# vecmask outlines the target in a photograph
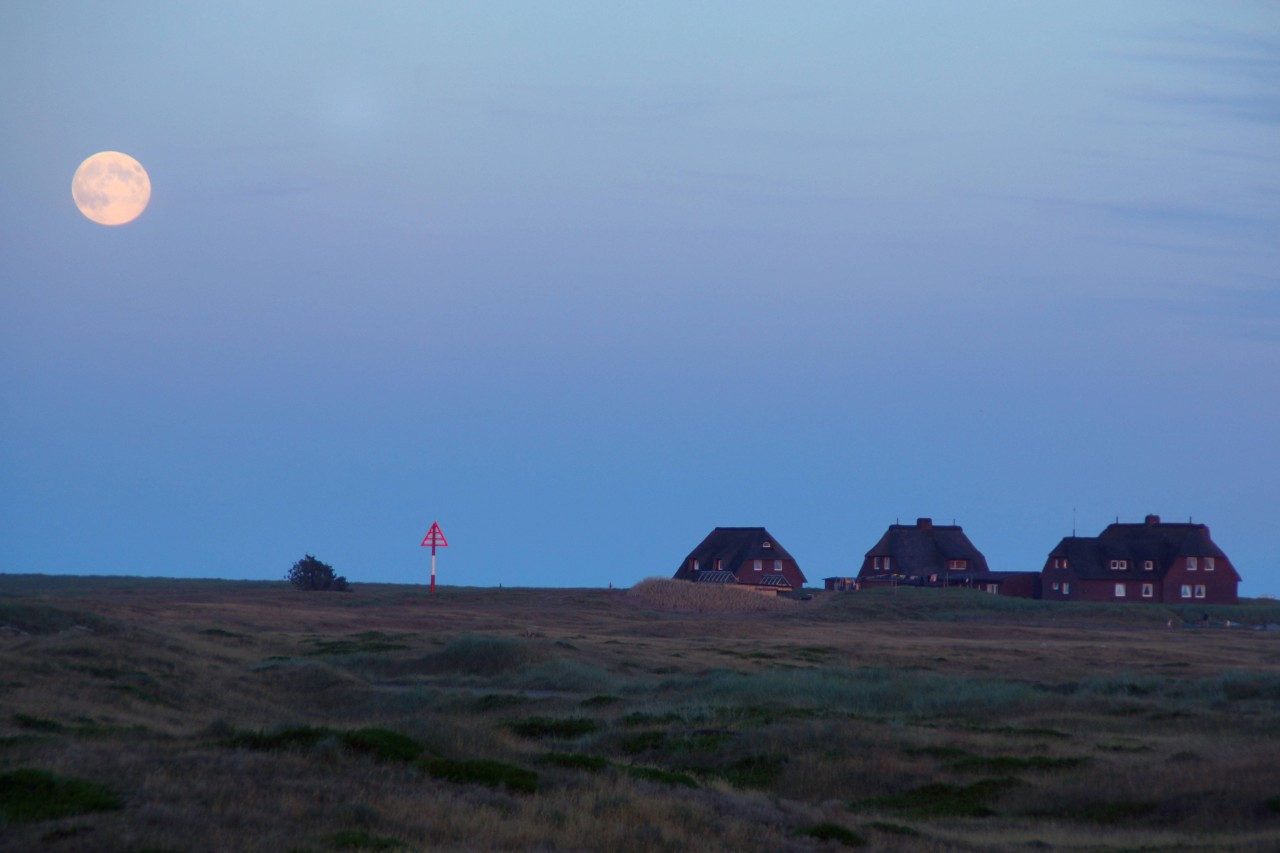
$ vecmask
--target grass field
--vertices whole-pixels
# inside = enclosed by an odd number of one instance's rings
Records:
[[[1199,609],[1022,601],[960,590],[877,590],[771,602],[728,589],[721,600],[693,598],[694,585],[650,581],[629,590],[439,588],[357,584],[350,593],[299,592],[282,583],[0,575],[0,848],[49,851],[740,850],[1280,850],[1280,631],[1219,626],[1280,624],[1280,607],[1266,601],[1213,609],[1214,627],[1192,627]]]

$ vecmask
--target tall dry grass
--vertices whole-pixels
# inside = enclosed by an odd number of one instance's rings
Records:
[[[628,596],[633,602],[662,610],[701,613],[739,613],[788,611],[796,608],[796,603],[790,599],[756,591],[736,584],[701,584],[655,577],[643,580],[628,590]]]

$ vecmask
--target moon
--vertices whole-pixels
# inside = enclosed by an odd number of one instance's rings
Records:
[[[137,218],[147,207],[151,193],[151,184],[148,174],[139,162],[129,155],[114,151],[103,151],[86,158],[77,168],[72,181],[72,196],[77,207],[84,216],[100,225],[113,226],[127,224]]]

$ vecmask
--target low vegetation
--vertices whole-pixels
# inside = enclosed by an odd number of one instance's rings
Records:
[[[1263,602],[1223,611],[1218,627],[1171,628],[1158,608],[1014,602],[970,591],[879,590],[790,601],[724,589],[650,581],[630,591],[424,589],[367,584],[342,596],[299,595],[287,584],[0,577],[0,848],[27,850],[675,850],[794,851],[857,848],[914,851],[1102,849],[1272,851],[1280,841],[1280,632],[1221,628],[1237,615],[1268,615]]]

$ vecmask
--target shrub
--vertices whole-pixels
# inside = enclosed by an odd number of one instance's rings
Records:
[[[554,752],[546,754],[539,759],[540,762],[565,769],[585,770],[592,772],[597,772],[606,768],[609,764],[608,760],[599,756],[588,755],[583,753],[563,753]]]
[[[518,735],[531,738],[546,737],[556,737],[573,738],[594,732],[597,728],[596,721],[585,718],[569,718],[559,719],[537,716],[526,718],[508,723],[508,727]]]
[[[659,768],[636,766],[629,766],[626,771],[635,778],[672,785],[695,788],[699,786],[697,781],[688,774],[670,771]]]
[[[1011,787],[1020,784],[1019,780],[1012,778],[983,779],[972,784],[959,786],[942,783],[932,783],[895,794],[882,795],[865,801],[858,805],[903,811],[919,817],[951,817],[955,816],[984,817],[996,814],[989,805],[999,794]]]
[[[461,784],[477,784],[492,787],[503,787],[514,793],[536,793],[539,778],[535,772],[502,762],[487,760],[455,760],[440,758],[424,758],[417,763],[420,768],[434,778]]]
[[[393,731],[379,728],[363,728],[346,732],[341,735],[341,742],[348,751],[369,755],[379,760],[386,761],[412,762],[420,756],[423,751],[423,746],[411,738]]]
[[[836,841],[845,846],[852,847],[866,846],[867,842],[865,838],[838,824],[825,822],[810,826],[801,830],[799,834],[825,841]]]
[[[349,591],[349,586],[345,577],[335,575],[333,567],[308,554],[293,565],[285,577],[295,587],[301,590],[312,590]]]
[[[0,775],[0,815],[5,821],[14,823],[35,822],[79,814],[123,808],[123,804],[109,789],[99,784],[82,780],[61,777],[43,770],[28,768],[21,768]]]

